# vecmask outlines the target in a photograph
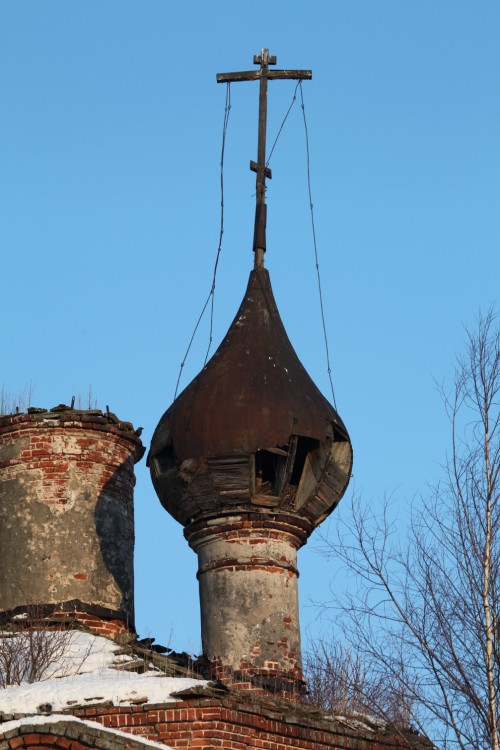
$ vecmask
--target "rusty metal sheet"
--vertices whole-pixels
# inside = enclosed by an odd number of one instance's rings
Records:
[[[168,447],[179,460],[222,456],[240,452],[248,454],[274,446],[285,446],[293,434],[324,441],[336,432],[339,439],[350,440],[347,431],[338,414],[316,386],[299,360],[288,338],[274,299],[268,271],[262,268],[251,272],[246,293],[236,316],[219,348],[199,375],[191,382],[161,419],[153,437],[151,452],[153,457]]]

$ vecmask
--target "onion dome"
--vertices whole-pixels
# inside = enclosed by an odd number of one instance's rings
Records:
[[[298,358],[289,340],[275,302],[267,269],[257,268],[251,272],[247,289],[238,312],[218,350],[200,373],[177,398],[160,420],[153,437],[149,459],[153,483],[163,506],[184,526],[200,518],[237,510],[296,513],[309,521],[312,529],[334,509],[347,487],[352,467],[352,449],[348,433],[339,415],[315,385]]]

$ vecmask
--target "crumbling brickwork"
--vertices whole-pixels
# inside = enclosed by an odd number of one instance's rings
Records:
[[[129,423],[120,422],[115,416],[97,411],[77,411],[64,406],[52,411],[32,410],[28,413],[0,417],[0,548],[2,552],[0,571],[0,613],[31,604],[60,604],[78,602],[73,610],[86,611],[87,605],[108,610],[107,620],[118,620],[133,630],[133,569],[134,523],[133,508],[134,464],[143,454],[142,444]]]

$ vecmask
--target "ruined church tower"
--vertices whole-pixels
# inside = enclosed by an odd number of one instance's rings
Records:
[[[297,695],[303,683],[298,612],[297,552],[320,522],[336,507],[348,484],[352,465],[352,449],[348,433],[337,412],[319,391],[300,362],[288,338],[273,295],[268,271],[264,267],[266,213],[265,180],[271,174],[265,163],[267,81],[273,78],[311,78],[310,72],[269,70],[276,61],[265,49],[254,61],[261,67],[255,71],[218,75],[218,82],[260,80],[258,163],[250,163],[257,175],[254,244],[255,262],[241,306],[221,345],[205,367],[165,412],[154,433],[149,459],[152,478],[157,493],[166,510],[184,526],[185,537],[197,555],[201,611],[203,658],[207,675],[233,685],[288,696]]]
[[[382,750],[426,750],[431,746],[400,718],[396,726],[363,714],[322,710],[304,700],[298,608],[298,552],[315,528],[333,511],[347,488],[352,468],[352,447],[347,430],[336,410],[320,392],[297,357],[278,312],[264,258],[266,250],[266,178],[271,178],[265,155],[267,86],[270,79],[308,79],[311,71],[270,69],[277,61],[265,48],[254,60],[258,70],[218,75],[218,82],[260,81],[258,159],[250,168],[257,173],[253,268],[239,310],[214,356],[164,413],[154,431],[148,461],[154,486],[163,506],[184,528],[185,539],[197,555],[203,654],[195,665],[149,638],[136,642],[134,630],[133,515],[134,465],[144,453],[138,430],[109,411],[75,409],[73,404],[0,415],[0,642],[0,686],[0,750],[242,750],[338,750],[342,748]],[[52,642],[63,646],[62,651],[45,648]],[[40,658],[32,643],[45,645]],[[35,617],[30,620],[30,605],[36,605]],[[11,663],[22,669],[10,674]]]

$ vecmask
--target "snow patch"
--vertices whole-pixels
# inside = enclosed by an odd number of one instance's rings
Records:
[[[36,683],[10,687],[0,691],[0,713],[9,714],[37,714],[40,706],[50,704],[50,711],[55,711],[108,702],[115,706],[143,703],[161,703],[178,702],[173,693],[198,685],[205,685],[207,682],[189,678],[162,677],[157,671],[148,671],[143,674],[131,673],[122,673],[106,668],[98,672],[61,678],[54,678]]]
[[[339,722],[353,729],[362,730],[373,732],[379,729],[385,729],[387,726],[387,722],[382,719],[370,715],[354,712],[348,717],[341,715],[333,715],[328,718]]]
[[[0,715],[26,715],[39,713],[39,707],[50,705],[50,712],[107,702],[116,706],[149,703],[177,702],[174,693],[196,686],[205,686],[207,681],[192,678],[168,677],[158,670],[149,670],[141,674],[131,671],[117,671],[117,667],[129,661],[137,661],[137,656],[115,653],[123,650],[115,643],[105,638],[82,632],[74,632],[64,653],[57,662],[49,666],[40,681],[30,684],[13,685],[0,690]]]

